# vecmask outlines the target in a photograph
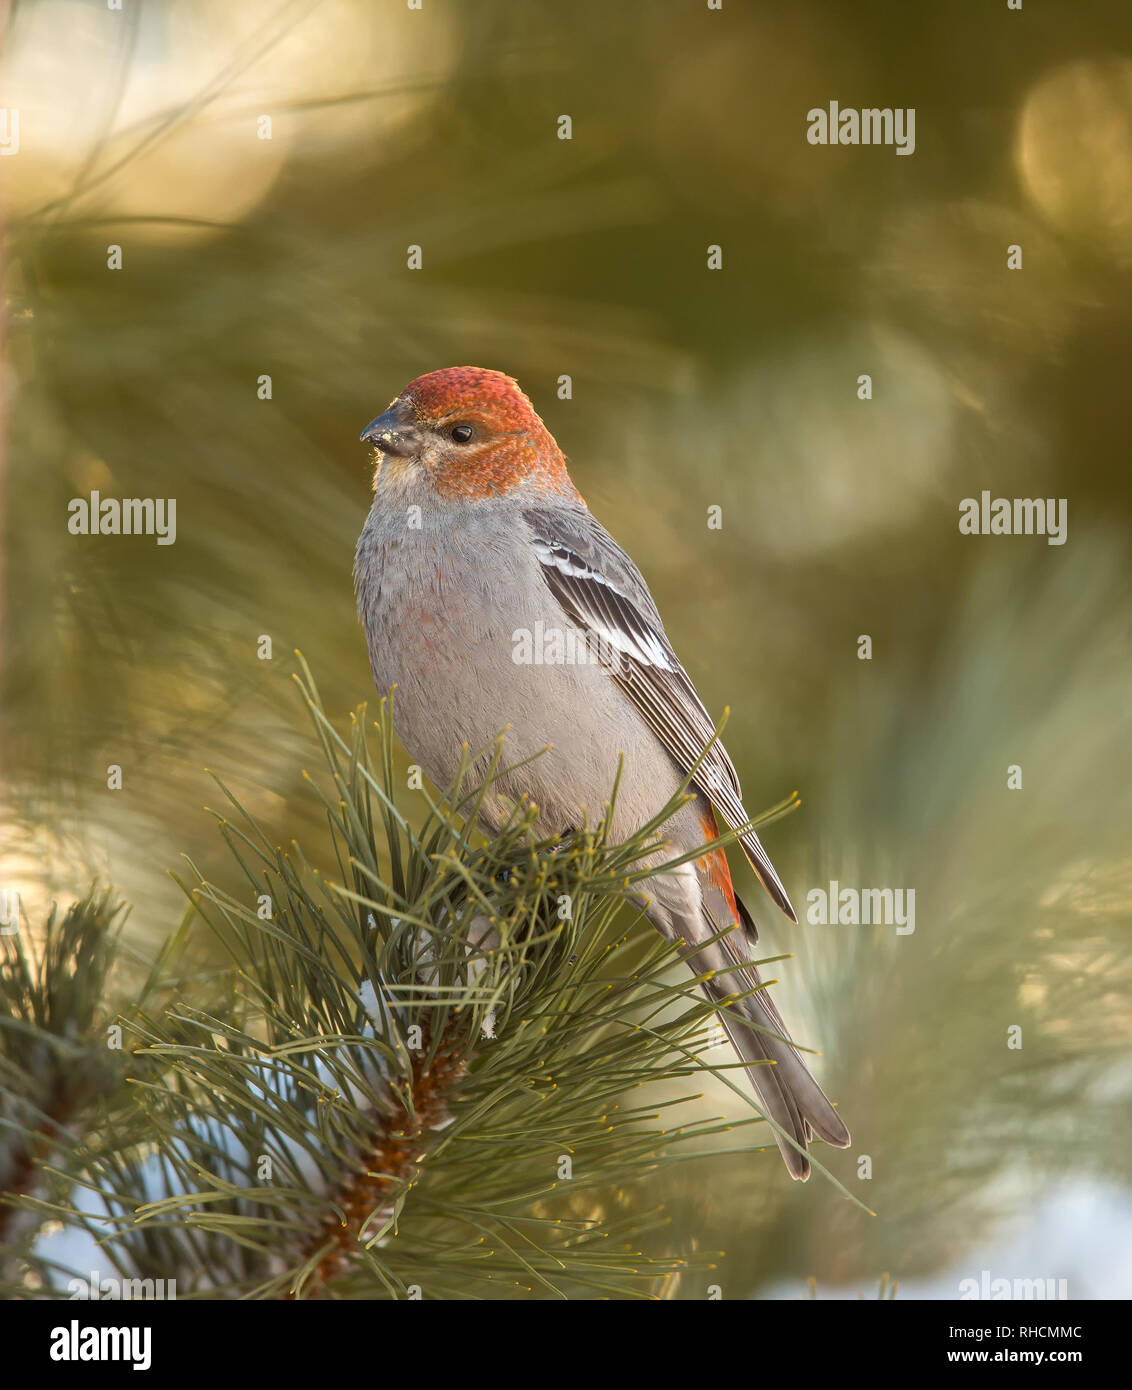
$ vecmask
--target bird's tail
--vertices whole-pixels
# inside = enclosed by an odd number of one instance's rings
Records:
[[[724,853],[720,849],[706,856],[696,868],[702,896],[703,935],[715,935],[734,921],[740,925],[736,931],[700,951],[689,951],[688,960],[698,974],[715,971],[702,985],[710,998],[720,1006],[720,1017],[734,1049],[744,1063],[763,1110],[775,1127],[775,1138],[791,1177],[805,1181],[811,1172],[806,1148],[815,1136],[839,1148],[850,1145],[850,1133],[814,1079],[790,1036],[754,965],[744,959],[739,939],[745,933],[751,941],[758,939],[752,919],[734,894]]]

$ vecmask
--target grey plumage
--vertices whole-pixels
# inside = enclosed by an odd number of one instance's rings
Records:
[[[355,584],[375,682],[382,693],[395,686],[394,718],[398,736],[432,782],[446,788],[459,771],[462,747],[483,750],[506,725],[505,763],[518,766],[496,779],[496,797],[482,812],[489,833],[505,821],[512,803],[525,796],[538,805],[546,833],[560,833],[602,815],[624,756],[611,834],[625,839],[669,801],[713,735],[713,723],[673,650],[647,586],[632,561],[578,499],[523,482],[484,501],[456,496],[437,498],[426,469],[397,456],[385,458],[375,480],[375,499],[356,549]],[[731,925],[734,916],[721,883],[694,863],[648,880],[648,917],[657,929],[681,946],[695,972],[717,971],[705,985],[769,1117],[788,1169],[798,1179],[809,1175],[806,1146],[815,1134],[833,1144],[848,1145],[848,1131],[813,1080],[743,949],[740,930],[705,948],[703,942]],[[712,805],[736,828],[748,823],[735,766],[717,740],[691,783],[696,796],[665,825],[671,856],[702,846]],[[546,664],[513,660],[521,634],[578,627],[601,640],[602,660]],[[794,917],[789,899],[756,835],[749,831],[740,841],[760,879],[783,911]],[[486,771],[486,755],[470,774],[477,779]]]

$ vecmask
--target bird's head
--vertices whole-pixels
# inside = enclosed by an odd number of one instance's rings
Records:
[[[367,425],[360,440],[372,444],[377,454],[378,477],[386,470],[401,478],[423,471],[438,497],[475,501],[506,495],[523,486],[533,491],[556,491],[576,495],[567,473],[563,454],[515,380],[498,371],[471,367],[455,367],[429,373],[408,384],[384,413]]]

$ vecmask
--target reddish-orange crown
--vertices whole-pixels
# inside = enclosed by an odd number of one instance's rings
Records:
[[[418,377],[403,390],[400,398],[409,402],[421,423],[433,427],[465,418],[477,427],[479,437],[469,446],[453,449],[433,471],[434,487],[443,496],[476,500],[509,492],[526,479],[542,490],[561,491],[578,496],[568,476],[564,456],[516,380],[498,371],[467,366],[440,370]]]
[[[433,421],[459,411],[475,412],[488,416],[493,423],[506,430],[539,429],[543,426],[530,401],[514,379],[499,371],[466,366],[438,370],[419,377],[403,389],[402,397],[410,397],[422,415]]]

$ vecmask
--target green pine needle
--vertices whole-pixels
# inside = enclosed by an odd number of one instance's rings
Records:
[[[735,1126],[715,1118],[681,1123],[678,1114],[710,1070],[752,1105],[749,1095],[703,1061],[717,1018],[681,967],[677,948],[650,932],[613,931],[666,817],[660,815],[627,844],[609,844],[606,820],[567,839],[539,839],[534,809],[517,805],[501,834],[484,843],[473,827],[503,758],[497,742],[488,778],[469,793],[463,786],[473,749],[443,802],[397,785],[389,701],[383,701],[372,729],[360,709],[342,736],[327,718],[306,665],[299,680],[326,764],[307,784],[324,809],[328,842],[317,861],[336,864],[336,874],[321,872],[298,845],[274,847],[236,796],[215,777],[228,810],[214,815],[239,872],[228,887],[203,879],[196,869],[182,887],[229,962],[177,995],[175,960],[185,953],[187,923],[122,1018],[128,1041],[126,1142],[101,1143],[89,1124],[54,1156],[51,1192],[21,1194],[24,1209],[80,1225],[99,1241],[114,1269],[139,1277],[177,1279],[177,1298],[654,1296],[679,1274],[711,1263],[710,1252],[689,1259],[665,1246],[665,1215],[642,1207],[643,1178],[701,1152],[697,1144]],[[55,1011],[93,1023],[95,1008],[59,991],[86,987],[64,967],[70,951],[111,959],[112,932],[82,930],[74,908],[34,991],[23,981],[36,1042]],[[62,1276],[25,1248],[23,1265],[49,1293]],[[692,1094],[671,1094],[656,1084],[691,1078]],[[4,1060],[17,1073],[32,1069],[16,1047]]]

